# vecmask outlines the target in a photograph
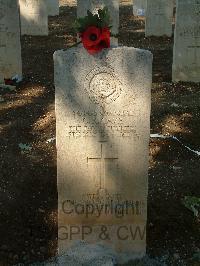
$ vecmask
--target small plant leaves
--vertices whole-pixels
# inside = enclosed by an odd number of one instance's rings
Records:
[[[200,198],[196,197],[188,196],[186,196],[183,201],[184,206],[191,211],[192,211],[195,217],[199,217],[200,213]]]
[[[104,9],[99,9],[97,14],[92,14],[88,9],[87,14],[87,16],[79,18],[77,18],[74,24],[74,27],[77,33],[81,33],[85,31],[88,27],[93,26],[100,28],[102,28],[106,27],[111,28],[111,21],[109,12],[107,7],[102,8]]]
[[[27,152],[32,150],[32,147],[26,144],[20,143],[18,145],[22,152]]]

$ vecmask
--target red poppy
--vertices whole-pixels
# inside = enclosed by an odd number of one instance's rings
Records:
[[[13,85],[14,83],[12,79],[4,79],[5,86],[6,85]]]
[[[80,34],[80,35],[84,48],[87,49],[88,53],[93,54],[100,52],[102,49],[111,47],[110,46],[110,32],[109,28],[106,27],[101,29],[94,26],[90,26],[92,27],[88,27],[87,30]]]

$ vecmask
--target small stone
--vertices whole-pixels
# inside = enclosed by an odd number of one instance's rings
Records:
[[[35,252],[34,249],[31,249],[31,252],[34,256]]]
[[[180,168],[182,167],[175,166],[173,166],[173,170],[177,171],[182,169]]]
[[[179,107],[179,105],[175,103],[173,103],[172,102],[171,107]]]
[[[173,258],[177,260],[180,259],[180,255],[178,253],[174,253],[173,257],[175,257]]]
[[[155,225],[153,223],[149,223],[149,227],[153,227]]]
[[[38,212],[43,213],[46,211],[44,210],[40,208],[39,207]]]

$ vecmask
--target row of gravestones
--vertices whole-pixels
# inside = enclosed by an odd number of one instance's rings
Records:
[[[89,55],[86,50],[80,47],[54,52],[54,69],[56,93],[56,133],[57,155],[58,205],[58,245],[60,254],[67,252],[74,245],[73,257],[75,261],[82,256],[90,254],[90,247],[82,253],[78,254],[77,240],[83,240],[94,245],[100,243],[103,248],[102,259],[110,248],[114,253],[119,263],[144,256],[146,251],[147,198],[148,190],[148,160],[150,128],[151,87],[152,79],[152,55],[149,51],[128,47],[117,47],[105,50],[94,56]],[[194,62],[199,63],[199,58],[192,56],[192,48],[197,52],[199,47],[200,25],[196,15],[200,10],[199,0],[178,0],[175,45],[175,52],[173,70],[173,79],[198,81],[200,70]],[[88,9],[94,13],[105,5],[109,8],[113,22],[112,32],[117,34],[119,23],[119,2],[112,0],[77,0],[78,16],[83,17]],[[161,1],[166,9],[162,14],[168,14],[168,6],[167,1]],[[94,262],[89,265],[96,265]],[[112,40],[115,45],[116,40]]]
[[[177,5],[176,4],[176,0],[133,0],[133,13],[136,15],[142,15],[146,14],[145,31],[145,36],[172,36],[172,24],[174,7],[177,7],[174,40],[173,62],[172,71],[172,81],[185,81],[200,82],[200,18],[200,0],[177,0]],[[100,8],[106,4],[110,11],[113,23],[112,31],[113,35],[118,33],[119,23],[119,1],[91,0],[77,0],[78,13],[78,17],[85,16],[88,9],[95,11],[96,9]],[[113,45],[117,44],[117,40],[113,37]]]
[[[21,48],[20,36],[25,34],[30,35],[48,35],[48,16],[59,15],[59,0],[0,0],[0,84],[6,78],[10,78],[16,75],[22,76]]]
[[[200,4],[198,0],[179,0],[177,4],[176,24],[175,31],[173,69],[173,82],[178,80],[199,82],[200,56],[199,19],[200,9]],[[17,74],[21,74],[20,32],[19,21],[17,4],[17,0],[11,1],[0,0],[0,32],[1,36],[0,51],[0,81],[3,77],[7,78]],[[59,5],[58,0],[19,0],[21,17],[21,33],[33,35],[48,35],[48,15],[57,15],[59,12]],[[172,25],[171,20],[173,12],[174,0],[148,0],[146,12],[146,35],[166,35],[170,36],[172,33]],[[89,0],[78,0],[78,16],[85,16],[88,8],[94,10],[102,7],[106,3],[110,10],[113,21],[113,26],[112,30],[114,35],[118,33],[119,19],[119,1]],[[145,9],[146,5],[146,0],[140,1],[134,0],[134,7],[137,9]],[[117,44],[117,40],[113,38],[113,44]]]
[[[153,17],[157,15],[162,14],[163,16],[163,12],[165,9],[164,16],[170,17],[167,19],[171,19],[172,17],[172,11],[173,9],[176,5],[176,0],[168,0],[170,1],[162,0],[154,0],[156,1],[150,0],[133,0],[133,12],[134,16],[144,16],[145,14],[149,12]],[[166,9],[165,5],[169,5],[170,9],[170,13],[168,10],[166,14]],[[163,18],[161,17],[160,19],[162,20]]]
[[[200,82],[200,10],[200,1],[198,0],[184,1],[186,0],[178,0],[176,6],[176,1],[172,0],[134,0],[133,11],[134,15],[145,15],[145,36],[172,36],[172,30],[173,12],[175,5],[177,9],[175,22],[174,43],[173,59],[172,74],[172,81],[187,81]]]

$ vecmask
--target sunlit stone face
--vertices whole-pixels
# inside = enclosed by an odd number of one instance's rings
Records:
[[[30,35],[43,36],[48,35],[48,17],[47,0],[19,0],[20,9],[21,25],[21,34],[24,35]]]
[[[98,96],[99,93],[100,98],[104,99],[103,100],[114,94],[115,91],[116,93],[116,85],[114,81],[112,76],[110,74],[104,73],[100,73],[91,80],[90,86],[91,90],[95,92]]]
[[[0,0],[0,74],[0,80],[3,80],[5,78],[10,78],[17,74],[22,76],[21,48],[20,37],[20,25],[19,21],[18,2],[17,0]]]
[[[115,74],[114,73],[113,69],[105,67],[100,67],[102,68],[96,68],[92,71],[86,76],[85,85],[85,89],[89,94],[90,99],[95,102],[101,104],[108,104],[114,101],[120,96],[122,89],[122,85]]]
[[[57,141],[58,195],[59,252],[62,253],[78,240],[82,240],[95,244],[100,243],[116,252],[119,262],[127,261],[131,258],[141,257],[145,254],[146,242],[147,196],[148,150],[150,129],[151,75],[152,57],[150,52],[132,48],[123,47],[112,49],[108,49],[94,56],[90,56],[84,48],[76,48],[65,51],[59,51],[54,54],[55,70]],[[102,237],[102,230],[107,232],[107,237]]]
[[[197,0],[184,0],[180,1],[177,1],[176,23],[175,28],[173,59],[172,76],[173,81],[185,81],[200,82],[200,18],[199,20],[200,14],[200,2]]]
[[[148,0],[147,2],[146,11],[145,32],[145,36],[169,36],[169,38],[172,34],[172,24],[173,16],[174,4],[173,0],[167,0],[169,1],[163,0]]]

